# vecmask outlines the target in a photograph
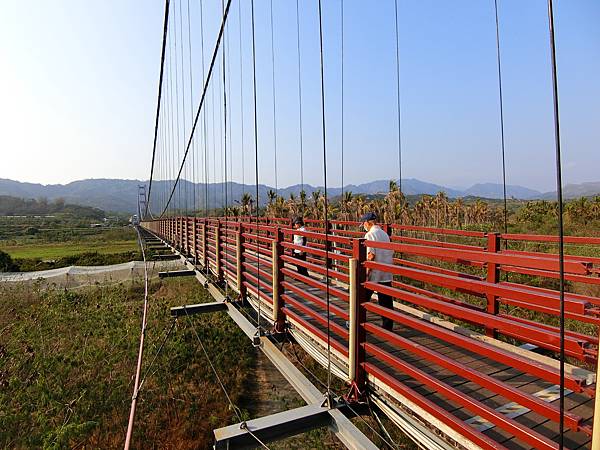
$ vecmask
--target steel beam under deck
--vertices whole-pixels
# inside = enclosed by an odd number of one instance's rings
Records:
[[[215,449],[245,449],[256,448],[259,444],[257,438],[264,443],[276,441],[321,427],[331,425],[332,419],[328,408],[319,404],[312,404],[236,424],[214,430],[215,440]]]
[[[269,359],[298,393],[309,405],[320,404],[325,400],[324,394],[318,390],[294,364],[288,360],[285,356],[267,336],[260,336],[260,349]],[[338,409],[329,409],[327,412],[330,418],[329,427],[340,441],[350,450],[378,450],[376,446]],[[196,277],[208,290],[218,303],[225,305],[229,315],[243,332],[253,341],[256,337],[256,327],[231,303],[225,301],[225,297],[219,289],[212,283],[188,260],[176,249],[171,247],[175,253],[179,256],[188,269],[195,271]]]

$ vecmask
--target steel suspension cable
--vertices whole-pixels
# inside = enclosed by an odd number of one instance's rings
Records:
[[[193,119],[193,70],[192,68],[193,64],[192,47],[191,32],[190,1],[187,0],[187,13],[188,35],[189,61],[190,94],[190,118]],[[195,139],[192,143],[192,183],[193,191],[192,195],[194,215],[197,208],[196,197],[196,183],[197,163],[196,146]]]
[[[506,171],[505,148],[505,137],[504,114],[503,89],[501,65],[500,38],[499,16],[498,5],[498,0],[494,0],[496,35],[496,43],[497,65],[498,78],[499,100],[500,123],[501,145],[502,165],[503,187],[504,217],[504,233],[508,233],[507,191],[506,182]],[[505,239],[505,245],[507,245],[507,241]]]
[[[223,92],[223,101],[224,133],[223,137],[224,145],[224,170],[225,192],[225,202],[224,206],[225,224],[225,247],[226,253],[229,253],[229,240],[228,205],[228,191],[227,186],[228,182],[227,165],[227,104],[226,81],[226,49],[228,45],[227,39],[225,39],[222,51],[222,62],[223,66],[222,70]],[[225,271],[224,277],[225,281],[225,297],[229,299],[229,282]],[[223,1],[222,3],[222,9],[224,6]]]
[[[169,87],[168,91],[169,95],[169,135],[170,139],[169,152],[169,185],[173,185],[172,184],[174,177],[174,144],[175,140],[174,136],[173,117],[173,95],[172,50],[171,28],[169,26],[169,72],[168,76],[169,82]],[[165,208],[168,206],[165,202]]]
[[[345,139],[344,130],[344,0],[340,0],[341,36],[341,197],[342,201],[341,204],[343,214],[346,214],[346,204],[344,196],[344,137]],[[345,216],[343,220],[347,220]]]
[[[210,82],[223,35],[231,3],[231,0],[227,0],[226,5],[215,46],[206,78],[201,98],[193,124],[180,167],[172,190],[167,201],[165,208],[170,204],[176,187],[179,183],[180,176],[190,148],[192,139],[196,130],[197,124],[205,99],[208,86]]]
[[[130,447],[136,409],[143,357],[144,349],[144,341],[146,333],[147,323],[149,281],[148,272],[144,247],[139,227],[135,226],[136,232],[141,251],[144,264],[144,295],[140,339],[133,392],[128,423],[125,442],[124,446],[124,450],[128,450]]]
[[[177,37],[178,33],[177,26],[177,22],[173,20],[174,30],[173,36],[174,34],[175,64],[175,86],[176,126],[176,139],[177,161],[180,161],[180,133],[179,98],[179,69],[178,71],[179,61],[177,47]],[[175,211],[180,216],[181,208],[181,185],[176,182],[177,192],[177,201],[175,204]],[[173,6],[176,7],[177,3]]]
[[[239,47],[240,80],[240,117],[241,123],[240,127],[241,131],[241,161],[242,179],[241,177],[242,185],[242,193],[245,194],[246,192],[245,181],[245,173],[244,160],[245,156],[244,151],[244,110],[243,106],[244,102],[243,91],[243,68],[242,45],[242,22],[241,7],[242,1],[240,0],[238,3]]]
[[[325,264],[326,286],[327,325],[327,344],[328,362],[327,395],[327,399],[330,400],[331,386],[331,343],[330,320],[330,288],[329,265],[329,225],[328,212],[327,169],[326,132],[325,103],[324,71],[323,50],[323,38],[322,9],[321,0],[318,0],[319,35],[320,53],[321,112],[322,126],[323,169],[324,183],[324,217],[325,239]]]
[[[165,0],[165,10],[164,15],[162,47],[161,52],[160,71],[159,78],[158,95],[156,113],[154,134],[151,167],[148,192],[148,198],[146,204],[146,209],[144,215],[148,214],[150,202],[153,179],[155,159],[157,140],[159,123],[161,107],[162,91],[165,57],[168,27],[169,11],[170,0]]]
[[[225,386],[212,362],[204,345],[201,339],[194,323],[192,323],[192,328],[193,332],[214,376],[218,383],[228,402],[230,407],[240,422],[243,429],[249,433],[263,448],[268,449],[265,443],[261,440],[250,430],[245,426],[246,422],[242,417],[241,412],[238,406],[234,404]],[[187,317],[191,317],[185,305],[183,307]]]
[[[204,201],[204,217],[207,218],[208,214],[209,193],[208,190],[208,132],[206,107],[202,110],[203,122],[203,153],[204,157],[203,168]],[[206,79],[205,70],[204,36],[203,7],[203,0],[199,1],[201,41],[201,62],[203,81]],[[204,225],[206,227],[206,221]]]
[[[398,164],[399,176],[398,187],[400,192],[402,193],[402,151],[401,128],[401,111],[400,88],[400,68],[399,35],[398,12],[398,0],[394,0],[395,22],[395,34],[396,56],[395,60],[396,66],[396,79],[397,109],[397,129],[398,151]]]
[[[275,185],[275,189],[277,195],[278,193],[278,176],[277,153],[277,132],[276,109],[276,98],[275,75],[275,61],[274,38],[273,6],[273,0],[270,0],[270,20],[271,42],[272,78],[272,88],[273,129],[274,151],[274,165]]]
[[[257,255],[257,288],[258,310],[258,316],[257,331],[259,338],[261,334],[261,307],[262,301],[260,291],[260,252],[258,247],[260,246],[259,235],[259,175],[258,152],[258,136],[257,113],[256,61],[255,30],[254,0],[251,0],[251,18],[252,40],[252,56],[253,78],[253,97],[254,119],[254,133],[255,155],[255,193],[256,197],[255,202],[255,214]]]
[[[301,190],[301,192],[304,191],[304,183],[303,160],[303,138],[302,103],[302,93],[301,70],[301,62],[300,39],[300,25],[299,4],[299,0],[296,0],[296,14],[297,36],[297,47],[298,69],[298,88],[299,110],[299,115],[300,159]],[[302,212],[304,212],[304,202],[302,199]]]
[[[183,30],[182,11],[182,4],[181,0],[179,0],[179,6],[178,10],[179,14],[180,38],[180,48],[182,65],[181,72],[182,96],[182,110],[183,132],[185,136],[186,129],[185,94],[185,78],[184,71],[185,67],[184,56]],[[187,216],[189,215],[188,206],[188,183],[186,183],[186,176],[188,173],[189,165],[184,167],[184,190],[183,188],[185,215]],[[192,155],[193,157],[193,150]]]
[[[565,403],[565,314],[564,295],[565,285],[564,262],[564,234],[563,211],[562,171],[561,156],[561,147],[560,124],[557,70],[554,24],[553,0],[548,0],[548,17],[552,82],[552,88],[555,150],[556,180],[558,208],[559,259],[559,282],[560,304],[560,401],[559,446],[561,450],[564,446],[564,425]]]

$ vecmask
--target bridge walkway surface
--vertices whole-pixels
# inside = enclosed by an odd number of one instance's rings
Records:
[[[557,268],[554,255],[513,250],[515,259],[500,251],[488,258],[478,246],[461,239],[430,240],[441,230],[406,230],[402,236],[392,235],[391,247],[397,252],[394,267],[411,268],[412,272],[395,273],[393,285],[387,292],[395,298],[393,311],[365,298],[364,287],[377,288],[365,280],[365,247],[357,232],[348,227],[325,234],[317,221],[304,233],[308,244],[300,249],[291,242],[293,231],[280,222],[264,224],[212,219],[169,218],[143,225],[201,267],[208,268],[213,277],[246,299],[260,315],[264,329],[281,331],[283,326],[311,357],[327,369],[330,348],[332,374],[351,385],[357,401],[367,395],[378,408],[424,448],[559,448],[559,362],[556,358],[556,322],[535,322],[536,315],[519,316],[509,309],[489,310],[486,303],[510,304],[555,316],[555,291],[525,284],[527,270],[553,278]],[[571,330],[566,333],[565,396],[565,449],[590,448],[594,407],[595,369],[598,337]],[[596,298],[573,293],[565,296],[566,310],[586,325],[597,325]],[[595,258],[570,256],[568,274],[598,284]],[[476,292],[480,285],[490,289],[501,286],[509,291],[492,297],[485,290]],[[507,279],[490,279],[490,266],[495,271],[520,275]],[[381,327],[382,313],[395,323],[391,332]],[[293,250],[305,251],[306,261],[296,260]],[[457,279],[475,281],[475,285],[453,285]],[[486,234],[465,237],[491,241]],[[329,325],[327,318],[327,292],[329,292]],[[298,266],[307,268],[307,274],[299,273]],[[408,231],[423,232],[421,236],[410,235]],[[394,242],[411,242],[398,248]],[[465,251],[455,258],[451,251]],[[414,252],[417,257],[409,259],[407,252]],[[446,289],[435,289],[436,282]],[[457,266],[467,266],[462,273]]]

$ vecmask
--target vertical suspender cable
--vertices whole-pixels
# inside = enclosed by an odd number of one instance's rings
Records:
[[[169,189],[173,188],[172,184],[174,179],[174,142],[173,119],[173,87],[172,64],[172,40],[171,36],[172,34],[171,27],[169,27],[169,72],[168,76],[169,82],[169,90],[168,88],[169,96],[169,139],[170,143],[169,154],[169,173],[170,185]],[[165,202],[165,208],[168,206]],[[172,207],[171,210],[172,213]]]
[[[195,131],[197,126],[198,120],[203,108],[206,96],[207,88],[211,78],[222,39],[231,3],[231,0],[227,0],[225,11],[222,20],[219,32],[209,67],[201,97],[199,106],[198,107],[187,143],[174,185],[167,201],[167,206],[169,205],[174,193],[175,188],[178,184],[184,164],[188,154]]]
[[[204,108],[202,112],[203,128],[203,176],[204,198],[203,206],[204,208],[204,218],[206,219],[208,215],[208,141],[206,109]],[[205,74],[204,36],[203,13],[203,0],[199,0],[200,23],[201,43],[201,63],[203,80],[204,82],[206,77]]]
[[[565,315],[564,300],[565,279],[564,272],[564,235],[563,212],[562,173],[559,109],[557,71],[554,23],[553,0],[548,0],[548,11],[549,33],[551,56],[552,85],[554,118],[555,144],[556,180],[558,208],[559,256],[559,280],[560,302],[560,402],[559,445],[561,450],[564,446],[564,413],[565,403],[564,398],[565,394],[564,390],[565,378]]]
[[[397,129],[398,151],[398,164],[399,176],[398,187],[401,193],[402,191],[402,153],[401,130],[401,114],[400,91],[400,81],[399,50],[399,36],[398,13],[398,1],[394,0],[395,22],[395,34],[396,56],[396,61],[397,105]]]
[[[251,0],[251,17],[252,39],[253,82],[253,96],[254,118],[254,133],[255,155],[255,184],[256,188],[255,193],[255,214],[256,238],[257,250],[260,245],[259,236],[259,177],[258,154],[257,119],[257,99],[256,76],[256,60],[255,37],[254,0]],[[257,286],[258,308],[258,317],[257,330],[259,337],[261,332],[260,324],[261,318],[261,303],[262,303],[260,291],[260,251],[257,251]]]
[[[241,179],[242,185],[242,193],[245,194],[246,192],[245,180],[244,153],[244,113],[243,80],[243,74],[244,76],[243,67],[242,44],[242,19],[241,8],[242,0],[238,1],[239,39],[239,53],[240,75],[240,116],[241,124],[240,128],[241,132],[241,146],[241,165],[242,175]]]
[[[229,154],[229,167],[228,172],[229,176],[228,180],[229,190],[229,202],[233,202],[233,165],[232,124],[233,121],[231,104],[227,111],[229,118],[227,122],[227,130],[229,138],[229,144],[228,148]],[[227,97],[231,103],[231,65],[230,49],[231,47],[229,25],[226,29],[226,40],[227,44],[226,49],[226,61],[227,83],[226,89],[227,91]]]
[[[344,125],[344,0],[340,0],[340,4],[341,10],[340,9],[341,25],[341,199],[342,213],[346,214],[346,204],[344,196]],[[342,220],[346,220],[345,216]]]
[[[180,37],[180,48],[182,63],[181,73],[182,95],[182,109],[183,131],[184,137],[186,132],[185,92],[185,76],[184,71],[185,67],[184,54],[184,48],[182,10],[182,4],[181,0],[179,0],[179,15]],[[190,166],[184,166],[184,197],[185,215],[188,216],[189,215],[188,206],[188,183],[186,183],[186,177],[189,167]],[[193,150],[192,153],[193,156]]]
[[[323,33],[321,0],[318,0],[320,56],[321,98],[322,132],[323,162],[324,188],[324,217],[325,239],[325,258],[326,280],[326,295],[327,317],[327,342],[328,364],[327,395],[328,400],[330,399],[331,383],[331,344],[330,321],[330,288],[329,265],[329,230],[328,207],[327,178],[327,163],[326,140],[325,102],[324,75],[323,46]]]
[[[174,55],[175,62],[175,86],[176,128],[176,139],[177,161],[178,163],[180,160],[180,128],[179,105],[179,77],[178,62],[177,39],[178,32],[177,27],[177,23],[174,19],[173,23],[174,27],[174,44],[175,56]],[[177,201],[174,206],[177,215],[180,215],[182,202],[181,201],[181,184],[177,183]],[[176,7],[177,3],[173,6]],[[182,166],[183,168],[183,161]]]
[[[495,15],[496,35],[497,63],[499,95],[499,97],[501,144],[502,164],[503,186],[504,216],[504,233],[508,233],[507,224],[507,198],[506,175],[505,150],[505,131],[504,122],[503,99],[502,79],[501,68],[500,38],[499,33],[499,23],[498,0],[494,0]]]
[[[189,62],[190,93],[190,116],[193,120],[193,72],[192,65],[193,61],[192,52],[191,33],[190,2],[191,1],[187,0],[187,12],[188,34]],[[192,165],[191,169],[192,179],[192,196],[194,216],[197,209],[196,196],[196,172],[197,158],[195,140],[192,143]]]
[[[155,125],[153,144],[151,168],[148,192],[148,198],[146,204],[146,209],[144,215],[148,215],[151,195],[156,150],[158,131],[161,106],[162,92],[164,69],[167,36],[170,0],[165,0],[165,6],[163,30],[163,37],[161,53],[160,71],[159,78],[158,96],[156,112]]]
[[[303,134],[302,111],[302,94],[301,71],[301,62],[300,39],[300,27],[299,4],[299,0],[296,0],[296,14],[297,36],[297,46],[298,68],[298,87],[299,109],[299,115],[300,159],[301,190],[304,191],[303,161]],[[304,213],[304,203],[302,200],[302,213]]]
[[[270,16],[271,38],[271,46],[272,68],[272,89],[273,111],[273,128],[274,150],[274,162],[275,184],[275,190],[278,195],[278,178],[277,155],[277,132],[276,109],[276,98],[275,75],[275,62],[274,39],[273,7],[273,0],[270,0]]]
[[[225,241],[226,253],[228,253],[228,232],[229,228],[228,219],[228,194],[227,183],[228,179],[227,170],[227,105],[226,82],[226,72],[225,68],[226,64],[226,50],[228,43],[225,37],[222,49],[222,64],[223,98],[224,133],[223,137],[224,145],[224,169],[225,195],[224,199],[225,233],[224,239]],[[229,284],[225,269],[224,273],[225,285],[225,295],[228,299],[228,288]],[[222,1],[222,11],[224,14],[224,2]],[[218,245],[217,250],[218,252]]]

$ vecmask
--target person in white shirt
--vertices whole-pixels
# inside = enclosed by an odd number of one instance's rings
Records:
[[[377,218],[375,213],[372,212],[364,214],[361,218],[362,226],[366,232],[365,237],[367,241],[390,242],[389,236],[380,226],[376,224]],[[393,264],[393,250],[370,247],[367,242],[367,260],[387,264]],[[392,283],[393,277],[391,273],[375,269],[367,269],[367,277],[368,281],[381,284],[390,287]],[[393,300],[391,296],[378,291],[378,303],[382,306],[388,308],[393,308]],[[382,327],[388,330],[392,330],[394,322],[390,319],[382,316]],[[367,300],[370,300],[374,292],[370,290],[366,290],[366,294]]]
[[[298,231],[302,232],[306,231],[304,224],[304,221],[302,217],[295,217],[292,223],[293,228]],[[293,244],[300,246],[306,246],[307,240],[305,236],[293,234]],[[302,261],[306,261],[306,252],[298,249],[293,250],[294,257]],[[307,268],[297,264],[297,270],[300,275],[308,276],[308,270]]]

